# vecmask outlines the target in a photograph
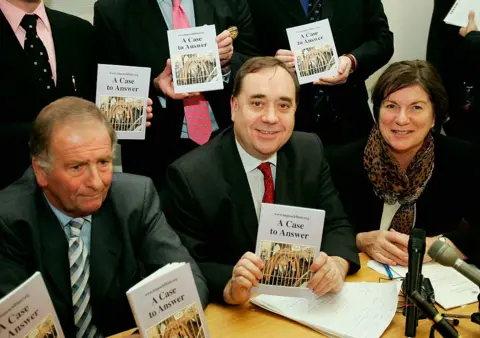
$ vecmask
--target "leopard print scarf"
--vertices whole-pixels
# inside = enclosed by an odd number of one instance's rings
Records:
[[[394,204],[397,202],[402,205],[395,214],[390,227],[401,233],[410,234],[415,224],[415,204],[431,177],[434,167],[434,143],[432,135],[429,133],[425,139],[424,143],[405,172],[402,171],[398,162],[381,134],[378,125],[373,128],[364,152],[364,167],[373,186],[375,194],[387,204]]]

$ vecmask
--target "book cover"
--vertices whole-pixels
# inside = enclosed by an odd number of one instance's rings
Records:
[[[253,292],[258,293],[283,296],[311,298],[314,294],[306,286],[313,275],[309,268],[319,254],[323,231],[325,211],[320,210],[265,203],[262,202],[255,254],[261,258],[265,265],[263,272],[263,277],[258,286],[254,288]]]
[[[145,338],[164,338],[171,337],[194,338],[206,338],[210,337],[200,299],[196,287],[190,265],[186,263],[173,263],[165,266],[143,280],[126,292],[141,336]]]
[[[20,337],[37,338],[49,338],[64,337],[58,318],[46,287],[40,272],[35,272],[31,277],[15,289],[10,293],[0,300],[0,338]]]
[[[291,50],[294,54],[296,71],[300,84],[310,83],[318,80],[322,76],[333,76],[338,75],[338,67],[339,63],[338,56],[328,18],[324,20],[287,29],[287,34]]]
[[[118,139],[145,139],[146,117],[146,111],[149,89],[151,68],[141,67],[134,67],[114,65],[98,64],[97,86],[96,105],[108,118],[117,134]]]
[[[468,23],[468,15],[471,10],[475,11],[475,20],[478,26],[480,26],[480,0],[457,0],[443,21],[448,24],[460,27],[465,27]]]
[[[224,89],[218,47],[216,41],[216,31],[214,25],[205,25],[199,27],[171,30],[167,31],[168,36],[170,56],[172,68],[172,74],[175,93],[182,93],[201,92]]]

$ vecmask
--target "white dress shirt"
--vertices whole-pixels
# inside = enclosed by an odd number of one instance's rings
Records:
[[[256,158],[247,153],[240,144],[236,141],[237,147],[249,184],[258,220],[260,213],[261,205],[265,191],[264,182],[264,175],[258,167],[261,163],[267,162],[271,164],[272,175],[275,188],[276,173],[277,157],[276,153],[266,160],[263,161]]]

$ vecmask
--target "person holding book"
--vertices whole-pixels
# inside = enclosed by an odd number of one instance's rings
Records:
[[[167,0],[163,1],[147,0],[98,0],[94,7],[94,24],[98,41],[100,62],[121,65],[151,67],[150,97],[154,99],[153,109],[156,120],[146,133],[146,141],[121,141],[123,172],[145,175],[152,178],[158,190],[163,188],[166,167],[178,157],[203,143],[204,139],[197,143],[194,137],[195,126],[188,125],[186,117],[194,114],[207,122],[202,132],[210,133],[207,140],[232,123],[227,112],[231,90],[231,85],[236,72],[247,57],[259,55],[255,34],[246,0],[198,0]],[[224,85],[224,90],[210,91],[195,95],[175,94],[173,88],[168,36],[167,30],[204,26],[202,25],[215,25]]]
[[[261,202],[325,210],[326,214],[320,254],[309,267],[314,274],[307,286],[318,295],[340,290],[347,274],[356,272],[359,268],[359,257],[356,249],[353,229],[348,220],[331,179],[328,165],[324,157],[323,148],[317,135],[293,131],[299,92],[298,81],[283,62],[273,57],[256,57],[248,60],[237,73],[231,100],[231,116],[234,126],[225,130],[209,143],[185,155],[170,165],[167,171],[164,211],[167,219],[197,262],[207,281],[212,300],[232,304],[240,304],[248,301],[253,286],[257,286],[263,275],[264,264],[255,251]]]
[[[479,224],[475,217],[477,200],[475,189],[478,185],[478,174],[475,170],[474,146],[469,142],[441,135],[440,130],[447,108],[447,96],[439,75],[429,62],[416,60],[396,62],[389,66],[380,77],[373,90],[372,101],[377,122],[368,138],[343,146],[327,149],[327,157],[331,167],[332,176],[346,211],[355,228],[357,248],[379,262],[391,265],[407,265],[409,235],[413,228],[425,229],[427,236],[427,251],[434,241],[441,238],[457,249],[462,256],[478,261],[479,256],[474,237],[468,235],[478,232]],[[426,262],[431,259],[426,255]]]
[[[66,337],[95,337],[112,335],[136,326],[125,292],[147,275],[172,262],[190,263],[203,307],[208,303],[208,291],[204,277],[177,235],[168,224],[161,210],[161,202],[150,178],[121,173],[113,173],[112,164],[117,136],[106,118],[93,103],[79,98],[67,97],[53,102],[43,109],[35,120],[30,143],[32,165],[19,180],[0,192],[0,298],[6,295],[37,271],[41,271]]]
[[[324,145],[337,144],[345,144],[367,136],[374,122],[368,103],[368,96],[365,80],[388,62],[394,51],[393,34],[390,30],[381,0],[249,0],[254,25],[259,38],[262,55],[275,56],[286,63],[291,71],[295,71],[294,58],[285,29],[323,20],[328,18],[339,59],[338,75],[320,79],[312,84],[302,85],[300,104],[296,114],[296,130],[314,132],[319,135]]]

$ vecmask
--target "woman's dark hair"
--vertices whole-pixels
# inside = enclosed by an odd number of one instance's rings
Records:
[[[396,62],[390,65],[379,78],[373,90],[372,97],[374,116],[378,122],[380,108],[383,101],[393,93],[399,90],[416,85],[418,85],[424,89],[428,95],[432,104],[436,122],[434,129],[435,132],[439,132],[445,119],[448,106],[448,102],[447,93],[440,76],[432,64],[426,61],[420,60],[404,61]]]

